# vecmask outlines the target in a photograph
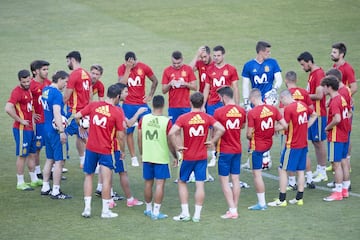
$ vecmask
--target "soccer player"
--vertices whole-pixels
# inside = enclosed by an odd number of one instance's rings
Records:
[[[223,105],[217,92],[218,89],[223,86],[231,86],[233,90],[234,100],[237,105],[239,102],[238,79],[239,80],[237,71],[235,67],[225,62],[225,50],[223,46],[216,46],[213,50],[213,55],[214,65],[213,65],[207,69],[206,83],[204,89],[204,104],[206,104],[206,111],[208,114],[213,116],[215,110]],[[208,165],[210,167],[214,167],[216,164],[216,153],[215,149],[211,149],[211,153],[212,157]]]
[[[342,82],[351,89],[351,94],[354,95],[357,91],[357,84],[354,70],[352,66],[347,62],[344,60],[347,50],[346,45],[343,43],[336,43],[332,45],[331,58],[331,60],[335,62],[334,63],[333,68],[339,69],[341,71],[342,75]]]
[[[207,159],[207,150],[205,146],[214,145],[222,135],[225,130],[223,126],[211,116],[202,111],[202,107],[204,103],[204,96],[199,92],[195,92],[190,96],[191,106],[191,112],[181,115],[171,129],[169,133],[171,144],[179,151],[183,151],[183,160],[181,164],[178,185],[179,196],[182,210],[180,215],[173,217],[173,220],[178,221],[190,221],[190,216],[188,204],[188,191],[186,183],[187,182],[192,171],[194,171],[196,183],[195,198],[195,212],[192,219],[193,222],[199,222],[203,203],[205,198],[204,183],[206,179]],[[210,141],[206,141],[210,125],[214,128],[214,134]],[[183,141],[179,139],[181,129],[183,132]]]
[[[326,172],[326,153],[325,144],[326,134],[325,130],[326,122],[326,97],[323,92],[323,89],[321,85],[321,81],[325,76],[323,69],[315,64],[313,56],[308,52],[304,52],[299,55],[297,59],[299,63],[304,71],[309,73],[307,88],[310,97],[313,101],[314,109],[318,116],[317,120],[308,130],[308,139],[312,141],[314,147],[317,160],[317,168],[313,175],[313,182],[329,181]]]
[[[285,84],[288,89],[292,95],[292,97],[295,101],[299,101],[304,103],[307,107],[313,109],[313,103],[310,97],[308,92],[304,89],[297,86],[297,76],[295,72],[294,71],[290,71],[286,73],[285,78]],[[307,188],[312,189],[316,188],[315,187],[312,177],[311,164],[310,158],[309,158],[307,154],[306,169],[306,184]],[[288,181],[288,185],[287,190],[296,190],[297,188],[296,182],[295,173],[291,172],[288,172],[289,176]],[[279,109],[282,114],[283,114],[284,103],[283,105],[280,101]]]
[[[156,90],[158,84],[158,80],[151,68],[147,65],[141,62],[137,61],[135,53],[130,51],[125,54],[125,63],[119,66],[118,71],[119,82],[123,83],[128,85],[129,94],[122,106],[126,117],[129,119],[131,119],[140,107],[145,107],[149,110],[139,116],[138,121],[142,118],[142,116],[151,112],[151,110],[147,104],[152,98]],[[133,135],[135,127],[131,126],[126,130],[127,136],[127,144],[131,157],[131,165],[138,168],[139,164],[135,151]],[[147,96],[145,92],[146,82],[146,77],[152,82],[149,94]]]
[[[125,135],[124,130],[125,118],[122,112],[115,106],[119,104],[120,96],[120,89],[116,84],[109,86],[107,93],[107,97],[104,101],[92,102],[79,112],[75,114],[75,118],[78,122],[82,116],[90,115],[90,124],[88,141],[86,145],[86,152],[84,166],[83,170],[85,174],[84,187],[84,197],[85,207],[82,216],[87,218],[91,216],[91,208],[92,180],[97,164],[99,164],[103,179],[102,198],[102,209],[101,218],[113,218],[119,216],[108,209],[111,201],[111,196],[110,192],[111,188],[112,170],[114,169],[111,151],[115,134],[120,145],[120,149],[124,152],[124,139]]]
[[[32,187],[41,186],[43,182],[37,178],[35,171],[35,154],[36,150],[33,127],[33,111],[32,102],[33,100],[30,89],[30,72],[27,70],[19,70],[18,75],[19,85],[13,89],[9,98],[5,106],[5,111],[10,117],[14,119],[13,130],[13,134],[16,146],[16,153],[17,159],[16,163],[17,175],[17,190],[33,190]],[[31,180],[30,186],[24,182],[24,169],[26,160]]]
[[[314,111],[301,101],[295,101],[290,90],[283,90],[280,94],[280,100],[284,107],[284,119],[286,123],[285,127],[286,143],[284,148],[281,154],[279,170],[279,181],[280,189],[279,198],[267,205],[275,207],[279,206],[283,207],[287,206],[286,193],[288,183],[287,178],[287,171],[293,172],[297,172],[298,178],[297,191],[296,198],[289,201],[292,204],[303,205],[303,198],[305,178],[306,158],[308,150],[307,147],[308,143],[307,138],[307,128],[312,125],[317,118],[317,116]]]
[[[76,51],[72,51],[66,56],[67,64],[71,71],[69,78],[64,94],[64,101],[67,105],[68,108],[67,117],[69,117],[82,109],[89,104],[92,96],[92,83],[90,75],[81,67],[81,57],[80,52]],[[72,136],[72,135],[77,134],[76,146],[79,156],[80,162],[80,166],[82,169],[84,163],[85,155],[85,146],[87,135],[87,130],[81,127],[79,127],[74,118],[66,129],[66,133]]]
[[[277,91],[281,86],[282,82],[281,70],[279,65],[276,60],[270,57],[271,51],[271,47],[270,43],[262,41],[258,41],[256,45],[256,55],[255,59],[249,60],[244,66],[242,71],[243,85],[242,89],[244,104],[244,106],[247,111],[251,109],[251,106],[249,100],[249,83],[251,83],[251,88],[255,88],[259,89],[262,95],[262,100],[271,105],[276,105],[278,100]],[[270,152],[265,152],[263,157],[268,157],[271,162],[271,157]],[[249,159],[243,166],[244,167],[249,168]]]
[[[249,111],[247,116],[248,124],[246,136],[249,141],[250,139],[250,146],[252,165],[252,169],[253,177],[258,199],[258,203],[247,208],[250,210],[264,210],[267,208],[265,198],[265,187],[261,173],[262,169],[262,160],[264,152],[269,151],[272,145],[273,141],[272,139],[275,131],[282,129],[287,125],[277,108],[271,105],[262,103],[262,95],[259,89],[254,88],[250,91],[249,98],[250,102],[254,107]]]
[[[238,218],[238,212],[237,210],[240,193],[240,186],[239,181],[241,157],[242,148],[241,143],[241,129],[245,128],[246,117],[246,113],[244,109],[236,104],[233,97],[233,92],[232,88],[228,86],[225,86],[218,89],[217,91],[224,106],[217,109],[214,114],[214,118],[222,124],[225,128],[225,132],[220,139],[219,148],[218,172],[223,193],[229,208],[228,211],[220,218],[227,219],[234,219]],[[229,185],[229,176],[231,175],[232,189]]]
[[[61,176],[65,158],[64,145],[67,141],[67,137],[65,130],[66,125],[63,121],[65,117],[63,97],[61,92],[66,86],[69,75],[64,71],[57,71],[52,78],[52,84],[44,88],[42,92],[42,100],[44,108],[44,121],[45,119],[44,128],[44,135],[46,151],[46,157],[47,159],[44,166],[44,180],[40,195],[50,195],[52,199],[69,199],[73,197],[64,193],[60,189]],[[53,187],[51,190],[49,182],[51,171],[54,164],[53,179]],[[56,127],[54,129],[53,123]]]
[[[164,94],[168,93],[168,116],[170,116],[172,120],[172,123],[175,123],[178,117],[183,114],[190,112],[191,109],[189,101],[190,94],[190,90],[196,90],[196,77],[191,67],[183,63],[183,57],[181,51],[174,51],[172,54],[172,65],[166,68],[163,73],[162,80],[162,93]]]
[[[93,95],[98,95],[98,99],[99,101],[103,101],[104,99],[105,90],[104,85],[100,79],[103,73],[103,68],[101,65],[97,64],[93,64],[90,68],[90,76],[92,81]]]
[[[37,150],[35,156],[35,173],[37,174],[38,178],[42,179],[43,178],[40,165],[40,152],[42,148],[45,144],[44,139],[44,111],[41,97],[43,88],[51,84],[51,82],[48,78],[48,72],[50,63],[46,61],[40,60],[36,60],[31,63],[30,67],[34,77],[30,83],[30,90],[32,94],[33,98],[34,116],[35,124],[35,128],[36,146]]]
[[[207,69],[215,64],[211,57],[211,52],[209,47],[207,46],[201,46],[198,50],[194,58],[189,65],[193,68],[194,72],[198,70],[199,82],[198,88],[197,90],[202,93],[203,93],[205,85]]]
[[[139,123],[138,134],[138,142],[141,155],[142,153],[143,163],[143,177],[145,181],[144,194],[146,208],[144,214],[154,220],[167,218],[168,215],[161,213],[160,210],[164,195],[165,181],[170,177],[169,162],[169,148],[171,148],[173,156],[176,158],[176,153],[173,147],[169,147],[168,134],[172,126],[171,120],[167,117],[163,116],[164,102],[163,96],[158,95],[153,98],[153,113],[145,115]],[[155,181],[155,194],[152,189]],[[153,207],[152,205],[152,201],[154,201]]]
[[[327,131],[328,149],[328,161],[333,162],[333,166],[335,173],[335,188],[331,195],[323,199],[325,201],[338,201],[349,197],[348,189],[350,185],[350,177],[349,170],[346,159],[348,150],[350,125],[349,120],[349,112],[346,100],[338,93],[339,83],[335,76],[326,76],[321,82],[321,86],[323,86],[325,94],[330,96],[328,115],[328,120],[325,129]]]

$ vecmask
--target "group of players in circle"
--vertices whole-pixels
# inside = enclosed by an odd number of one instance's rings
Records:
[[[336,201],[349,197],[350,177],[350,138],[353,102],[351,97],[357,92],[357,84],[353,68],[345,61],[346,47],[344,43],[332,44],[331,58],[334,62],[333,68],[326,72],[315,64],[313,56],[308,52],[301,53],[297,59],[303,70],[309,73],[307,90],[297,87],[297,77],[294,71],[287,72],[285,76],[286,89],[277,94],[283,82],[280,68],[276,60],[270,57],[270,44],[260,40],[256,45],[256,57],[245,64],[242,73],[242,88],[243,106],[240,106],[239,79],[236,68],[225,62],[225,49],[221,46],[213,47],[213,56],[208,46],[200,47],[190,65],[184,64],[182,52],[174,51],[171,56],[172,64],[163,71],[162,82],[162,94],[168,94],[168,116],[164,115],[165,101],[162,95],[154,96],[158,83],[157,77],[149,66],[137,60],[135,52],[126,52],[125,63],[118,67],[118,83],[109,86],[105,98],[105,89],[101,79],[103,68],[97,64],[92,65],[89,74],[81,65],[81,54],[77,51],[72,51],[66,56],[67,64],[72,73],[57,71],[52,77],[52,81],[48,80],[49,62],[38,59],[30,64],[31,71],[23,70],[18,72],[19,86],[14,88],[4,110],[14,119],[13,132],[16,145],[17,190],[30,190],[41,185],[41,195],[49,195],[53,199],[67,199],[72,197],[61,191],[60,184],[68,147],[67,140],[68,136],[76,135],[76,147],[79,153],[80,165],[85,174],[84,187],[84,206],[83,217],[91,217],[91,209],[93,177],[95,172],[99,174],[96,194],[102,197],[101,218],[111,218],[119,216],[111,210],[120,198],[112,189],[112,172],[118,173],[129,207],[138,206],[144,203],[133,197],[130,189],[125,160],[125,144],[130,153],[132,167],[140,166],[136,154],[133,134],[137,125],[138,145],[143,167],[145,209],[144,214],[155,220],[169,217],[160,211],[166,179],[170,178],[170,159],[174,159],[174,165],[180,167],[177,181],[182,213],[172,218],[176,221],[199,221],[205,196],[204,183],[207,179],[207,168],[218,164],[218,172],[222,190],[229,208],[221,219],[238,219],[238,204],[240,193],[240,174],[242,150],[241,131],[247,123],[246,137],[249,141],[248,160],[243,166],[251,168],[258,200],[256,204],[249,207],[250,210],[264,210],[269,206],[287,206],[286,191],[290,189],[297,190],[295,198],[287,202],[291,204],[303,205],[304,188],[315,188],[314,182],[327,181],[326,157],[332,164],[328,167],[335,172],[334,181],[327,184],[335,189],[324,201]],[[265,186],[262,178],[263,158],[269,159],[274,132],[282,132],[286,137],[280,159],[279,174],[280,189],[279,198],[266,204],[265,197]],[[192,218],[189,211],[187,182],[192,174],[195,179],[195,209]],[[313,143],[317,160],[317,168],[313,174],[308,153],[308,139]],[[47,159],[41,173],[39,153],[44,145]],[[29,184],[24,181],[24,168],[27,163],[31,180]],[[151,81],[150,92],[146,94],[146,77]],[[212,154],[208,164],[208,148]],[[325,139],[329,144],[326,155]],[[97,93],[98,101],[92,98]],[[152,101],[152,110],[147,104]],[[53,182],[52,189],[50,185],[51,177]],[[153,193],[154,181],[156,186]]]

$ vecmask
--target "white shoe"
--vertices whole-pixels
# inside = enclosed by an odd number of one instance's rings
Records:
[[[85,208],[81,215],[85,218],[90,218],[91,216],[91,209],[89,208]]]
[[[215,178],[214,180],[214,176],[213,178],[209,173],[208,176],[206,180],[204,181],[207,182],[214,182]]]
[[[213,156],[208,164],[208,167],[215,167],[216,165],[216,158],[217,157]]]
[[[336,187],[335,186],[335,182],[333,181],[328,183],[327,182],[327,187],[332,188]]]
[[[195,177],[194,172],[192,172],[189,177],[188,183],[189,182],[195,182],[196,181]]]
[[[139,163],[137,157],[132,157],[131,160],[131,165],[134,167],[138,167],[139,165]]]
[[[118,214],[116,213],[114,213],[110,210],[106,211],[108,212],[102,212],[101,214],[101,218],[113,218],[118,217]]]
[[[318,183],[322,181],[328,181],[328,178],[326,174],[325,175],[320,173],[319,172],[315,178],[313,178],[313,182]]]
[[[67,173],[68,171],[68,169],[66,168],[62,168],[62,173]]]
[[[251,160],[247,159],[246,163],[242,164],[241,163],[241,168],[246,169],[250,169],[250,162],[249,161]]]

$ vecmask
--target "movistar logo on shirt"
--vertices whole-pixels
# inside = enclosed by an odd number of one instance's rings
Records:
[[[203,124],[206,122],[201,118],[200,114],[196,114],[195,116],[190,119],[189,124]]]
[[[145,134],[146,141],[147,140],[158,140],[158,132],[156,129],[152,134],[148,129]]]
[[[263,118],[268,117],[273,115],[273,112],[270,110],[265,106],[264,106],[261,112],[260,117],[261,118]]]
[[[236,107],[231,108],[226,114],[226,117],[242,117],[242,115],[238,110]]]

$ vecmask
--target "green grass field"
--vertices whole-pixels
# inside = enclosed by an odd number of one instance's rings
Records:
[[[0,94],[1,104],[5,105],[12,88],[18,84],[16,75],[19,69],[28,68],[33,59],[47,59],[50,63],[50,73],[66,68],[65,55],[72,50],[79,50],[82,54],[84,67],[88,68],[94,62],[104,66],[103,80],[107,86],[117,81],[117,66],[123,62],[124,53],[129,50],[136,51],[139,60],[149,64],[160,80],[164,68],[169,65],[172,51],[181,50],[189,63],[199,46],[205,44],[212,46],[222,44],[227,50],[226,60],[237,67],[240,76],[244,62],[255,56],[255,45],[258,40],[266,40],[272,43],[272,56],[278,60],[283,72],[294,70],[298,73],[301,86],[305,87],[307,77],[295,59],[302,52],[307,50],[313,53],[316,63],[327,70],[333,65],[329,57],[332,43],[344,40],[349,50],[346,59],[354,66],[356,73],[360,76],[360,35],[359,18],[360,2],[355,0],[333,1],[287,1],[283,0],[225,1],[161,1],[130,1],[40,0],[36,1],[0,0],[0,67],[2,72]],[[0,172],[0,239],[168,239],[358,239],[360,234],[360,165],[359,158],[359,93],[355,96],[356,108],[352,137],[353,147],[351,181],[354,195],[341,202],[326,203],[321,200],[329,193],[323,190],[306,190],[304,207],[291,206],[259,212],[250,212],[246,208],[256,202],[251,173],[243,171],[240,178],[249,183],[252,188],[242,190],[239,206],[240,219],[227,222],[219,218],[227,208],[217,177],[217,171],[214,167],[210,172],[216,179],[215,183],[206,183],[206,198],[200,223],[177,223],[170,219],[162,221],[152,221],[143,215],[144,207],[127,208],[124,202],[119,202],[115,210],[121,216],[112,220],[100,219],[101,200],[93,197],[92,218],[84,220],[80,215],[83,208],[83,175],[80,169],[73,139],[71,139],[71,160],[66,163],[68,180],[62,182],[62,189],[75,197],[68,201],[56,201],[40,196],[39,189],[32,192],[20,192],[16,190],[14,144],[12,134],[12,121],[4,111],[0,112],[1,165]],[[171,217],[177,215],[180,209],[176,186],[171,179],[166,186],[166,193],[162,211]],[[143,184],[141,168],[128,167],[133,194],[142,199]],[[278,182],[265,177],[267,202],[278,195]],[[275,165],[279,154],[279,140],[275,138],[273,157]],[[192,193],[195,187],[190,183],[190,211],[194,211]],[[121,193],[118,177],[114,176],[115,190]],[[274,166],[268,173],[277,176]],[[310,146],[310,156],[315,159],[312,146]],[[287,199],[292,198],[296,193],[290,192]],[[159,85],[157,93],[162,92]],[[324,182],[319,186],[326,187]]]

